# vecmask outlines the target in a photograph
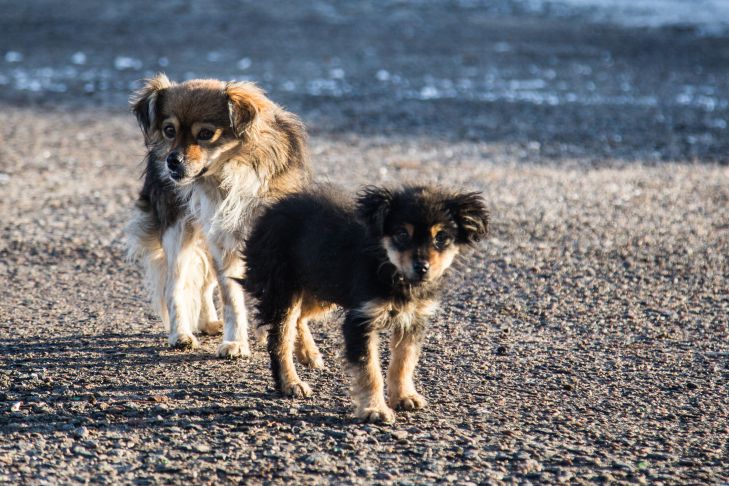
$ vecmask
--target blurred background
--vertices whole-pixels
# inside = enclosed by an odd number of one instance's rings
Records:
[[[203,77],[256,80],[275,99],[303,116],[313,131],[422,135],[465,140],[515,142],[527,151],[516,159],[611,159],[727,161],[729,92],[729,2],[718,0],[480,0],[332,2],[264,2],[221,0],[122,1],[44,0],[13,2],[2,0],[0,4],[0,104],[124,108],[130,92],[139,86],[139,80],[162,70],[175,80]]]

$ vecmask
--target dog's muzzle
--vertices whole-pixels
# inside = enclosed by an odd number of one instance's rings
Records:
[[[184,159],[183,155],[178,152],[172,152],[167,156],[166,161],[167,167],[170,173],[171,178],[177,181],[183,178],[185,174]]]

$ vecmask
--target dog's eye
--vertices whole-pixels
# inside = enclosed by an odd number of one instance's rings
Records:
[[[163,128],[163,132],[166,137],[171,139],[175,137],[176,133],[176,128],[172,125],[167,125]]]
[[[448,245],[449,241],[449,234],[443,231],[439,231],[435,236],[433,240],[434,247],[439,250],[443,249]]]
[[[402,245],[406,244],[409,242],[410,236],[406,229],[404,228],[400,228],[394,232],[393,237],[395,243]]]
[[[213,137],[214,133],[212,130],[208,129],[202,129],[198,132],[197,137],[197,139],[202,141],[206,141],[211,139]]]

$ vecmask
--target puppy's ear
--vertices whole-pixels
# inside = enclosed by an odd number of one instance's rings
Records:
[[[489,213],[486,208],[479,192],[471,192],[451,195],[445,202],[445,206],[452,216],[458,226],[458,230],[457,243],[471,245],[477,242],[488,233],[489,217]]]
[[[357,208],[357,215],[367,226],[374,235],[381,236],[384,232],[384,224],[391,207],[393,196],[391,192],[384,188],[373,186],[367,186],[358,192],[356,204]]]
[[[271,103],[265,95],[264,91],[259,88],[254,84],[249,82],[230,82],[226,84],[225,92],[228,100],[229,113],[231,126],[237,137],[241,137],[251,125],[258,115],[267,108]]]
[[[132,105],[132,110],[136,117],[140,127],[145,136],[149,136],[152,128],[155,127],[157,122],[158,102],[160,94],[166,89],[173,85],[164,73],[160,73],[152,78],[146,80],[145,85],[133,95],[130,101]]]

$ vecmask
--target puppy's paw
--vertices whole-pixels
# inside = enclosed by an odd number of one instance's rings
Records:
[[[224,321],[220,320],[214,321],[209,321],[199,326],[199,330],[204,334],[209,335],[218,335],[222,333],[224,325]]]
[[[357,413],[357,417],[364,423],[379,423],[390,424],[395,422],[395,414],[393,410],[384,404],[382,406],[376,407],[370,407],[363,409]]]
[[[174,334],[169,336],[169,342],[170,346],[176,349],[184,350],[195,349],[201,347],[196,337],[191,334]]]
[[[219,346],[217,350],[217,357],[223,358],[234,359],[244,357],[249,357],[251,353],[247,342],[239,341],[224,341]]]
[[[312,391],[309,385],[302,381],[291,383],[282,385],[281,392],[283,396],[293,398],[303,398],[312,396]]]
[[[423,396],[418,393],[414,393],[408,395],[396,397],[389,400],[389,405],[394,409],[407,411],[418,410],[427,406],[427,400]]]
[[[322,357],[319,352],[312,353],[308,352],[306,353],[297,353],[297,358],[299,362],[303,365],[308,367],[312,369],[324,369],[324,362]]]

